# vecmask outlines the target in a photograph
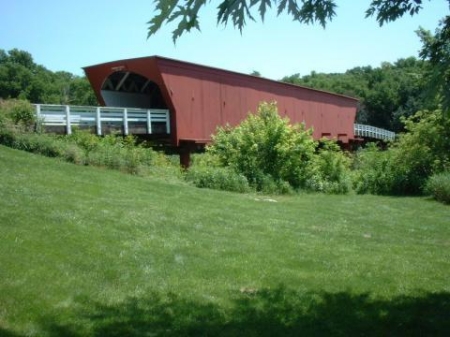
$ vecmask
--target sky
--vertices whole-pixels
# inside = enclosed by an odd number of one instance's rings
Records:
[[[0,0],[0,48],[7,51],[16,48],[31,53],[35,62],[53,71],[66,71],[83,76],[82,67],[116,60],[157,55],[243,73],[259,72],[264,77],[276,80],[295,74],[306,75],[312,72],[339,73],[358,66],[378,66],[383,62],[394,62],[398,59],[418,55],[421,43],[415,32],[420,26],[431,31],[436,29],[440,19],[449,14],[448,0],[424,1],[423,10],[415,17],[405,16],[380,28],[374,17],[365,19],[365,12],[371,0],[337,0],[337,15],[324,29],[319,25],[302,25],[285,15],[276,16],[275,11],[268,13],[264,22],[259,19],[255,22],[249,21],[242,34],[230,24],[226,27],[216,24],[216,7],[220,1],[212,1],[200,11],[200,31],[185,32],[174,45],[172,38],[173,24],[164,27],[153,36],[147,38],[148,22],[155,13],[155,5],[152,0],[82,0],[72,1],[50,0],[33,1],[27,0]]]

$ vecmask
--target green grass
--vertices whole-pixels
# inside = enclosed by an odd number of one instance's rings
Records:
[[[229,336],[368,335],[448,336],[450,331],[450,207],[424,198],[398,198],[363,195],[334,196],[313,194],[269,198],[252,194],[237,194],[194,188],[186,184],[133,176],[109,170],[78,166],[0,146],[0,336]]]

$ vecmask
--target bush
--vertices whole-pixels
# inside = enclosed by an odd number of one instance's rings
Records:
[[[360,194],[368,193],[375,194],[392,194],[393,176],[391,160],[392,160],[391,152],[387,151],[380,151],[374,143],[370,143],[366,148],[358,151],[355,157],[354,165],[353,186],[356,192]]]
[[[74,143],[82,148],[88,152],[98,147],[101,142],[101,138],[90,132],[86,130],[81,130],[74,128],[72,134],[66,136],[66,140],[69,142]]]
[[[446,171],[432,176],[428,179],[425,188],[425,193],[429,194],[435,199],[445,204],[450,204],[450,171]]]
[[[285,181],[294,188],[300,188],[304,186],[307,178],[307,166],[314,154],[317,145],[312,136],[312,130],[305,130],[304,125],[298,124],[293,126],[289,124],[289,120],[281,118],[278,114],[276,103],[261,103],[256,114],[249,114],[246,120],[234,128],[228,126],[219,128],[214,136],[212,145],[207,148],[207,152],[217,157],[222,166],[229,167],[246,177],[250,184],[258,190],[263,190],[263,184],[269,176],[273,181]]]
[[[263,176],[258,176],[256,181],[256,185],[259,191],[265,194],[290,194],[294,193],[294,189],[292,187],[287,181],[281,180],[277,180],[273,179],[270,175],[261,175]]]
[[[308,179],[305,186],[307,190],[335,194],[344,194],[349,192],[351,188],[350,169],[350,159],[344,154],[336,143],[325,139],[321,141],[322,145],[317,154],[313,157],[309,166],[308,167]]]
[[[194,184],[196,187],[223,190],[242,193],[249,192],[251,189],[245,176],[237,173],[230,168],[216,167],[210,167],[210,168],[199,166],[193,166],[186,172],[185,176],[186,180]]]
[[[67,144],[65,147],[63,154],[63,158],[67,161],[75,164],[82,165],[86,163],[86,155],[84,150],[77,145],[75,144]]]
[[[446,117],[441,110],[420,112],[408,119],[404,119],[406,133],[399,136],[398,140],[389,147],[387,151],[380,151],[373,145],[358,153],[355,164],[356,169],[354,182],[356,191],[360,193],[388,194],[399,195],[414,195],[422,193],[427,179],[433,174],[450,169],[450,118]]]
[[[32,129],[36,123],[36,118],[35,111],[32,105],[28,101],[12,99],[4,101],[2,99],[0,102],[0,115],[3,115],[3,124],[7,118],[13,124],[18,127],[28,130]]]
[[[11,145],[11,147],[21,150],[44,155],[50,157],[63,157],[67,144],[62,141],[57,136],[44,134],[28,133],[24,133],[15,135],[14,139]]]

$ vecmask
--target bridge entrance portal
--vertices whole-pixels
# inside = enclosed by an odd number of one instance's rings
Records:
[[[160,89],[156,83],[145,77],[136,73],[124,71],[118,71],[111,74],[104,82],[101,89],[101,94],[106,106],[119,107],[130,107],[148,109],[167,109],[167,105],[162,96]]]

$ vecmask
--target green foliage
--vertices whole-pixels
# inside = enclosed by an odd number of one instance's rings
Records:
[[[74,149],[73,145],[80,147],[85,152],[85,163],[90,165],[101,166],[137,174],[143,171],[142,168],[148,166],[153,166],[156,155],[154,151],[143,146],[144,144],[136,145],[136,139],[131,135],[124,137],[113,135],[107,135],[103,137],[98,137],[86,131],[75,130],[72,135],[66,137],[65,140],[72,144],[72,149],[77,156],[77,152]]]
[[[412,163],[419,174],[427,176],[433,173],[442,171],[449,167],[450,163],[450,120],[441,109],[431,111],[421,111],[412,117],[404,120],[406,132],[400,136],[399,141],[394,144],[394,148],[399,149],[399,162]]]
[[[28,101],[22,100],[6,100],[4,101],[0,99],[0,114],[2,119],[5,124],[7,119],[19,128],[29,129],[35,126],[36,120],[34,109],[32,105]]]
[[[357,97],[360,101],[357,114],[357,122],[371,125],[391,130],[396,132],[403,131],[403,124],[400,118],[412,116],[418,111],[429,107],[434,108],[434,101],[430,99],[424,94],[426,82],[422,79],[425,75],[427,62],[412,57],[404,59],[400,59],[393,63],[384,62],[381,66],[376,68],[369,67],[355,67],[343,73],[334,73],[328,74],[312,72],[308,75],[302,76],[298,74],[284,77],[281,81],[350,96]]]
[[[432,175],[427,181],[425,187],[425,193],[429,194],[435,199],[445,204],[450,204],[450,171],[446,171],[438,174]]]
[[[430,65],[427,70],[426,77],[428,88],[428,94],[437,98],[441,103],[441,104],[450,119],[450,92],[449,88],[450,80],[450,16],[447,15],[441,22],[439,27],[433,36],[430,32],[420,28],[417,32],[423,44],[420,55],[423,59],[428,60]]]
[[[101,141],[101,138],[90,132],[78,130],[79,129],[74,128],[72,134],[66,136],[66,140],[69,142],[73,142],[75,144],[88,152],[98,147]]]
[[[0,143],[11,146],[17,136],[24,132],[27,132],[33,129],[37,122],[35,118],[33,107],[26,101],[20,100],[5,100],[0,99]]]
[[[290,125],[288,119],[282,119],[278,114],[276,103],[261,103],[256,114],[249,114],[246,120],[236,127],[219,127],[213,138],[213,144],[206,149],[209,153],[218,157],[221,164],[227,166],[244,175],[252,186],[259,190],[263,190],[263,185],[269,176],[275,181],[286,181],[294,188],[299,188],[305,185],[307,177],[307,166],[313,155],[316,147],[316,142],[311,138],[312,130],[305,130],[304,125]]]
[[[386,151],[382,152],[372,146],[359,152],[356,160],[355,189],[360,193],[391,194],[418,194],[422,193],[426,180],[433,174],[449,169],[450,163],[450,119],[446,118],[442,110],[418,112],[415,116],[404,120],[406,132]]]
[[[355,157],[354,168],[353,186],[356,192],[361,194],[366,193],[386,195],[393,194],[393,182],[392,151],[382,151],[377,148],[376,144],[371,143],[364,149],[358,151]]]
[[[232,169],[228,167],[215,167],[193,166],[186,172],[185,177],[187,181],[192,183],[197,187],[202,188],[206,188],[229,191],[243,193],[249,192],[251,189],[247,180],[243,175],[237,173]]]
[[[312,24],[317,22],[324,27],[336,14],[335,10],[336,6],[336,0],[234,0],[223,0],[217,7],[217,23],[227,25],[229,21],[242,32],[247,19],[255,20],[252,10],[257,10],[263,22],[267,10],[273,6],[277,10],[277,14],[286,13],[299,23]],[[154,34],[166,23],[179,20],[177,27],[173,32],[173,42],[185,32],[189,32],[193,28],[200,30],[198,16],[199,10],[209,2],[205,0],[154,0],[158,12],[149,22],[148,37]],[[422,8],[422,0],[403,0],[399,1],[379,0],[372,0],[366,12],[366,17],[375,15],[380,25],[390,21],[394,21],[405,14],[416,15]]]
[[[350,166],[350,158],[345,154],[344,154],[336,143],[323,138],[321,147],[313,158],[308,168],[308,173],[309,177],[306,183],[306,189],[313,191],[316,191],[335,194],[343,194],[348,193],[351,189]]]
[[[396,20],[401,17],[405,14],[409,14],[412,16],[418,13],[422,8],[422,0],[407,0],[395,1],[377,0],[373,0],[370,5],[366,12],[366,17],[372,16],[376,14],[376,18],[381,27],[385,23]]]
[[[53,72],[40,65],[35,64],[30,53],[16,49],[13,49],[8,52],[0,49],[0,98],[7,99],[15,98],[29,101],[35,103],[71,104],[82,105],[96,105],[96,99],[93,91],[88,81],[85,77],[79,77],[64,71]]]
[[[349,173],[350,160],[334,141],[324,140],[318,150],[318,143],[312,139],[312,130],[305,130],[304,125],[290,125],[288,119],[279,117],[275,103],[261,103],[256,114],[251,114],[239,125],[234,128],[228,127],[219,128],[217,134],[213,136],[213,143],[207,149],[209,163],[230,168],[246,177],[250,185],[258,191],[268,194],[285,194],[297,189],[330,193],[345,193],[349,192],[351,184]]]
[[[21,113],[17,115],[6,114],[4,108],[0,113],[0,143],[18,149],[51,157],[57,157],[76,164],[99,166],[139,175],[170,175],[175,178],[180,178],[180,171],[177,165],[173,164],[166,156],[157,153],[143,144],[136,144],[136,139],[132,136],[121,137],[114,135],[108,135],[102,138],[85,131],[74,129],[72,134],[68,136],[61,136],[49,134],[42,134],[31,132],[24,128],[20,128],[11,121],[12,116],[21,116],[20,121],[27,120],[27,115]],[[14,106],[8,102],[9,106]]]
[[[33,106],[27,101],[19,100],[13,100],[7,103],[10,107],[6,109],[10,109],[10,117],[14,123],[14,124],[18,125],[18,124],[22,125],[27,129],[35,125],[36,121],[36,118]]]
[[[301,4],[295,0],[287,0],[279,2],[270,0],[249,1],[245,0],[238,0],[232,1],[224,0],[217,6],[217,23],[227,25],[228,21],[232,21],[234,27],[237,27],[241,32],[245,25],[247,18],[253,20],[252,7],[258,6],[258,12],[263,21],[267,8],[271,7],[272,3],[277,6],[278,14],[285,12],[293,16],[293,18],[301,23],[311,24],[318,21],[324,28],[327,21],[331,19],[335,14],[335,3],[331,0],[302,0]],[[198,11],[208,3],[204,0],[189,0],[180,5],[180,0],[154,0],[158,12],[149,22],[148,37],[156,33],[164,24],[179,19],[177,27],[173,32],[173,42],[185,32],[189,32],[193,28],[200,30],[198,18]]]

